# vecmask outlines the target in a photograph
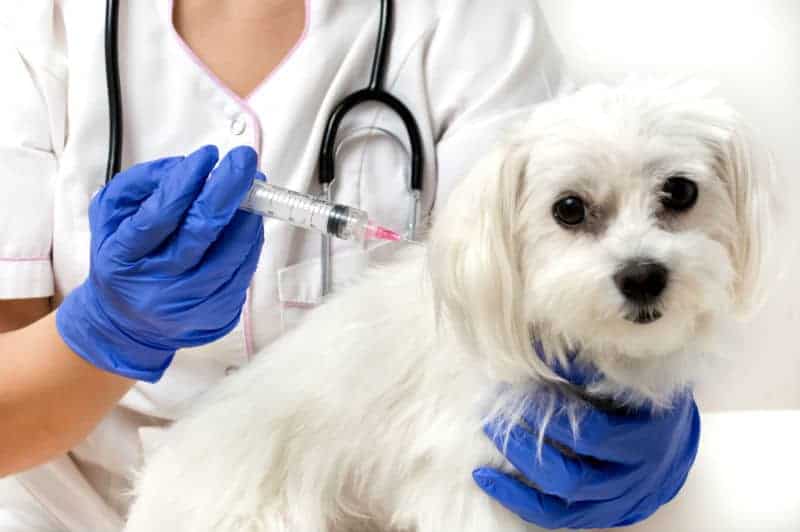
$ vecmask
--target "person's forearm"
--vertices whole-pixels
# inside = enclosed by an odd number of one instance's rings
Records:
[[[4,436],[0,441],[0,477],[38,465],[67,450],[82,440],[131,387],[136,382],[98,369],[77,356],[61,339],[55,327],[55,313],[51,313],[40,320],[22,329],[0,334],[0,431]]]
[[[30,299],[0,300],[0,333],[10,332],[28,326],[48,314],[51,311],[50,298],[32,298]]]

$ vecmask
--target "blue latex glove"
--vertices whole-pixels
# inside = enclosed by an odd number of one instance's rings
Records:
[[[607,528],[629,525],[645,519],[674,497],[683,485],[697,453],[700,433],[700,417],[692,395],[687,392],[668,411],[655,415],[649,411],[634,412],[627,415],[611,414],[592,408],[579,423],[579,438],[575,439],[566,414],[554,415],[546,429],[541,461],[537,460],[537,431],[518,425],[512,429],[504,454],[525,479],[526,483],[495,469],[479,468],[473,472],[474,479],[483,490],[521,518],[544,528]],[[503,439],[490,424],[484,430],[503,453]],[[540,413],[531,411],[523,419],[530,428],[540,426]],[[574,383],[583,383],[587,376],[573,370],[573,374],[563,376]],[[566,454],[558,449],[570,449]]]
[[[205,344],[226,335],[238,322],[250,280],[256,268],[264,238],[262,217],[237,210],[250,187],[257,172],[257,155],[250,147],[233,149],[211,173],[220,156],[215,146],[207,146],[185,157],[167,158],[137,165],[118,175],[92,199],[89,214],[91,233],[91,266],[88,278],[66,298],[57,311],[56,322],[60,335],[73,351],[95,366],[126,377],[153,382],[157,381],[169,365],[177,349]]]

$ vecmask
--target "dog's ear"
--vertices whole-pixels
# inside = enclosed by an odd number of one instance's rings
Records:
[[[737,114],[732,120],[726,141],[717,146],[718,150],[717,165],[720,176],[726,185],[736,218],[736,231],[730,244],[730,249],[736,274],[734,289],[734,310],[739,317],[748,317],[758,309],[764,301],[767,285],[772,282],[779,269],[776,236],[776,220],[780,218],[775,170],[772,158],[766,150],[756,144],[751,132]]]
[[[507,362],[491,366],[509,371],[503,378],[520,378],[520,364],[530,367],[532,357],[528,327],[524,319],[521,302],[522,292],[518,242],[515,237],[520,187],[524,178],[528,155],[521,145],[506,145],[496,148],[481,160],[451,194],[443,211],[437,216],[431,236],[429,263],[437,309],[437,315],[477,352],[495,362]]]

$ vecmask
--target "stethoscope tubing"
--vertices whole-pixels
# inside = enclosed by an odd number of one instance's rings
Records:
[[[410,143],[410,176],[408,184],[410,193],[409,216],[407,227],[407,237],[413,240],[416,236],[416,227],[423,182],[424,153],[422,139],[417,122],[408,108],[398,99],[383,88],[388,60],[389,45],[392,37],[394,4],[392,0],[381,0],[378,33],[369,83],[368,87],[346,96],[334,109],[328,119],[321,144],[318,166],[318,178],[324,199],[331,200],[331,187],[335,180],[336,137],[340,126],[346,114],[362,103],[371,102],[381,103],[397,114],[403,122]],[[332,283],[332,241],[330,236],[323,235],[321,242],[321,292],[324,297],[330,292]]]
[[[123,118],[118,53],[118,19],[119,3],[115,0],[107,0],[106,5],[105,28],[105,61],[107,96],[109,107],[109,141],[105,181],[106,185],[120,170],[121,165]]]
[[[336,144],[338,131],[344,117],[354,108],[363,103],[376,102],[383,104],[398,115],[404,124],[410,145],[410,175],[408,184],[410,195],[409,217],[407,226],[408,238],[415,239],[416,226],[423,183],[424,150],[419,127],[410,110],[398,99],[383,88],[388,60],[389,46],[392,38],[394,5],[392,0],[380,0],[379,25],[369,84],[366,88],[357,91],[345,97],[334,109],[328,119],[321,144],[318,165],[318,180],[323,198],[330,200],[333,184],[336,178],[335,172]],[[119,0],[107,0],[105,22],[105,58],[107,93],[109,109],[109,142],[105,182],[107,183],[120,171],[123,145],[123,112],[118,52]],[[331,237],[323,234],[321,246],[321,291],[323,296],[330,292],[332,252]]]

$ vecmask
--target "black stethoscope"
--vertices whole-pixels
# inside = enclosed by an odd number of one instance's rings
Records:
[[[318,163],[318,179],[324,199],[331,200],[331,185],[335,180],[336,139],[340,124],[349,111],[360,104],[367,102],[378,102],[384,104],[398,115],[404,124],[410,145],[409,155],[411,168],[409,183],[410,201],[408,229],[409,238],[414,238],[422,189],[423,149],[419,128],[412,114],[404,104],[383,88],[389,44],[393,27],[393,2],[389,0],[380,0],[380,16],[378,33],[370,78],[368,86],[345,97],[331,112],[326,125],[321,145]],[[118,0],[107,0],[105,23],[105,57],[107,92],[109,107],[109,146],[106,173],[106,184],[120,171],[122,145],[123,123],[118,54]],[[331,236],[324,235],[322,239],[322,294],[330,291]]]

